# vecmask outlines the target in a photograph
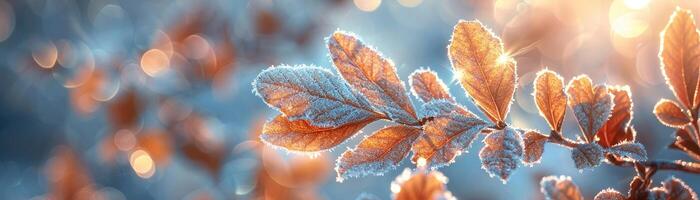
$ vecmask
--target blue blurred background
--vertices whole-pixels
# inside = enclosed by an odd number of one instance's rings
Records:
[[[473,112],[478,112],[459,85],[453,80],[446,49],[453,27],[459,19],[479,20],[503,37],[507,51],[518,61],[519,84],[509,121],[516,126],[547,131],[545,121],[538,116],[532,95],[532,82],[537,71],[548,68],[561,73],[567,81],[576,74],[589,74],[595,82],[631,86],[634,103],[634,124],[640,142],[646,146],[651,159],[691,159],[665,147],[671,143],[673,130],[658,123],[651,112],[659,98],[674,98],[665,84],[659,68],[659,35],[676,5],[700,13],[700,3],[696,1],[626,0],[557,1],[551,0],[342,0],[320,1],[266,0],[203,0],[199,1],[131,0],[0,0],[0,172],[0,199],[276,199],[354,199],[362,193],[374,194],[381,199],[391,199],[390,183],[410,163],[405,160],[400,168],[384,175],[350,179],[340,183],[335,181],[334,161],[342,151],[357,144],[362,136],[387,124],[375,123],[364,129],[363,133],[331,151],[314,158],[288,153],[261,145],[257,140],[261,124],[276,114],[251,92],[251,82],[262,69],[279,64],[305,64],[332,68],[324,38],[337,29],[353,32],[394,61],[403,80],[413,71],[422,67],[434,69],[448,84],[453,95]],[[457,199],[543,199],[539,189],[539,178],[548,175],[570,175],[589,199],[608,186],[624,192],[635,171],[605,164],[592,170],[577,171],[567,149],[548,144],[541,163],[532,167],[521,166],[506,184],[487,175],[480,167],[477,151],[484,144],[474,143],[469,152],[457,158],[456,163],[440,169],[449,179],[448,188]],[[660,181],[672,175],[683,179],[697,191],[700,187],[700,177],[678,172],[661,172],[655,177]],[[573,117],[567,112],[564,134],[572,139],[580,132]]]

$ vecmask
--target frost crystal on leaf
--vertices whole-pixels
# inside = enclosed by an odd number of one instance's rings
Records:
[[[633,103],[629,86],[609,86],[608,91],[614,96],[613,101],[614,105],[609,119],[605,123],[602,128],[601,127],[595,135],[600,139],[596,142],[603,147],[607,148],[624,141],[634,141],[635,136],[630,125],[632,118],[632,113]]]
[[[582,169],[595,167],[600,164],[604,157],[604,152],[603,148],[599,145],[595,143],[586,143],[582,144],[578,144],[572,151],[572,158],[574,161],[577,169]]]
[[[599,192],[594,198],[594,200],[625,200],[626,198],[623,194],[611,188],[609,188]]]
[[[618,156],[627,158],[638,161],[645,161],[647,158],[647,153],[643,145],[639,143],[625,142],[618,144],[611,147],[611,148],[607,149],[607,151]]]
[[[300,66],[296,67],[284,66],[270,68],[261,72],[252,84],[255,92],[259,96],[269,105],[277,109],[285,115],[290,121],[305,120],[315,127],[337,127],[346,124],[355,123],[378,117],[368,101],[361,95],[352,90],[342,80],[327,70],[317,67]]]
[[[647,199],[650,200],[670,200],[668,193],[663,187],[657,187],[650,189],[647,194]]]
[[[667,83],[680,102],[688,108],[695,109],[700,103],[700,98],[697,93],[700,70],[700,37],[692,13],[688,10],[677,8],[671,17],[668,23],[661,34],[661,43],[659,52],[659,56],[662,64],[661,68]]]
[[[465,108],[458,104],[447,100],[439,99],[437,100],[433,100],[426,103],[421,106],[422,117],[433,117],[444,116],[448,115],[452,113],[456,113],[470,116],[474,115]]]
[[[448,190],[445,185],[448,180],[443,174],[437,171],[426,171],[420,170],[412,173],[408,168],[403,173],[396,178],[391,184],[391,191],[395,200],[426,200],[431,199],[452,200],[456,200]]]
[[[411,86],[411,90],[414,95],[425,103],[435,100],[441,99],[449,101],[454,103],[454,98],[451,96],[447,87],[434,71],[427,69],[420,69],[415,71],[410,75],[409,80],[409,85]]]
[[[353,149],[345,151],[338,160],[336,164],[336,170],[338,178],[343,179],[347,177],[357,177],[372,174],[380,175],[391,169],[395,168],[411,149],[411,145],[421,133],[421,129],[402,125],[396,125],[381,129],[364,139]]]
[[[490,133],[483,141],[486,145],[481,150],[479,154],[482,164],[482,168],[492,176],[498,176],[505,182],[517,167],[523,155],[523,141],[520,135],[516,130],[507,127],[507,128]]]
[[[533,130],[526,130],[523,138],[524,144],[524,150],[523,163],[532,165],[533,164],[539,162],[543,153],[545,144],[548,139],[548,136],[537,132]]]
[[[658,120],[663,124],[670,127],[679,128],[685,126],[691,122],[689,118],[677,104],[673,101],[665,99],[661,99],[654,107],[654,113]]]
[[[673,177],[672,177],[661,183],[664,187],[668,194],[668,199],[689,200],[696,200],[698,199],[697,194],[693,191],[694,190],[681,180],[677,178]]]
[[[424,134],[417,139],[412,148],[413,154],[412,160],[415,162],[420,158],[424,158],[432,168],[444,166],[453,162],[455,157],[459,155],[469,147],[480,131],[487,127],[487,123],[475,117],[473,114],[465,115],[458,113],[453,113],[448,115],[440,116],[428,122],[423,126]]]
[[[278,115],[273,120],[266,122],[260,136],[261,140],[269,144],[282,147],[288,150],[310,152],[318,151],[332,148],[338,145],[356,133],[366,125],[375,120],[372,119],[344,125],[336,128],[322,128],[313,126],[304,120],[290,121],[282,115]]]
[[[347,82],[355,89],[367,97],[374,107],[383,112],[393,120],[407,124],[416,124],[418,123],[415,111],[409,99],[403,82],[399,79],[392,61],[384,58],[375,50],[365,45],[353,35],[339,31],[335,31],[328,39],[328,47],[334,64],[338,71]]]
[[[583,197],[577,185],[572,182],[570,177],[562,176],[558,177],[554,176],[543,177],[540,183],[540,190],[545,196],[547,200],[582,200]]]
[[[611,113],[612,107],[612,100],[606,86],[602,85],[593,86],[591,79],[585,75],[580,75],[571,80],[566,89],[568,96],[568,104],[572,109],[582,131],[586,142],[593,142],[595,135],[608,119]]]

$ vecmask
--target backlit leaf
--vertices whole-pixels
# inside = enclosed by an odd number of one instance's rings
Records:
[[[647,200],[670,200],[668,193],[663,187],[656,187],[650,189],[647,194]]]
[[[451,96],[447,87],[434,71],[427,69],[420,69],[415,71],[410,75],[409,80],[409,85],[411,86],[411,90],[414,95],[421,100],[426,103],[431,101],[440,99],[449,101],[454,102],[454,98]]]
[[[551,129],[557,131],[561,131],[561,127],[566,109],[566,102],[567,98],[564,92],[564,87],[563,78],[556,73],[546,69],[538,72],[535,81],[535,89],[533,94],[535,97],[535,101],[540,114],[542,116],[546,119]]]
[[[607,120],[611,114],[612,106],[612,99],[609,94],[606,86],[602,85],[593,86],[591,79],[587,75],[582,75],[576,77],[570,81],[567,87],[568,103],[572,109],[582,131],[584,136],[584,140],[588,142],[594,141],[594,136]]]
[[[413,153],[412,161],[415,162],[420,158],[426,159],[428,165],[432,167],[438,167],[448,165],[453,162],[455,157],[459,155],[469,147],[480,131],[487,127],[487,123],[477,118],[471,113],[466,114],[454,112],[453,113],[436,117],[428,122],[423,126],[424,134],[419,137],[413,145],[412,149]]]
[[[291,121],[281,115],[279,115],[265,124],[262,131],[261,138],[264,142],[290,150],[309,152],[318,151],[332,148],[340,144],[347,139],[355,134],[365,126],[373,121],[372,119],[348,124],[335,128],[323,128],[314,126],[303,120]]]
[[[629,86],[615,86],[611,87],[608,87],[608,92],[613,95],[613,101],[614,105],[610,116],[601,129],[595,135],[600,139],[596,142],[602,146],[607,148],[624,141],[633,141],[634,139],[628,130],[632,117],[633,110],[632,112],[633,105]]]
[[[417,124],[418,122],[414,109],[407,95],[403,82],[399,79],[393,62],[382,57],[379,52],[367,46],[354,36],[344,32],[336,31],[328,39],[328,46],[333,61],[338,71],[346,81],[358,91],[368,98],[374,107],[383,112],[393,120],[407,124]]]
[[[253,83],[254,91],[269,105],[279,110],[291,121],[304,120],[317,127],[338,127],[342,125],[356,123],[377,117],[370,104],[363,96],[357,93],[347,86],[344,81],[327,70],[316,67],[300,66],[296,67],[284,66],[279,66],[265,70],[259,74]]]
[[[420,170],[413,173],[408,169],[405,169],[403,173],[396,178],[391,184],[391,190],[395,200],[435,200],[442,199],[449,200],[454,198],[445,185],[447,182],[447,178],[441,173],[437,171],[426,171]]]
[[[700,160],[700,148],[687,130],[683,128],[681,128],[676,130],[676,136],[674,142],[669,146],[672,148],[680,150],[686,153],[693,158],[697,160]]]
[[[665,188],[668,194],[668,199],[675,200],[696,200],[698,199],[697,194],[693,191],[694,190],[681,180],[677,178],[673,177],[672,177],[661,183],[663,186]]]
[[[670,100],[665,99],[661,99],[654,107],[654,113],[659,121],[665,125],[670,127],[679,128],[684,126],[690,123],[690,119],[676,103]]]
[[[594,198],[594,200],[625,200],[626,198],[623,194],[611,188],[609,188],[599,192]]]
[[[613,146],[606,150],[609,152],[616,155],[621,157],[625,157],[638,161],[645,161],[647,158],[647,153],[643,145],[639,143],[625,142],[621,143]]]
[[[537,132],[533,130],[526,130],[523,136],[524,148],[523,163],[528,164],[533,164],[539,162],[541,158],[544,151],[544,146],[547,140],[548,140],[548,136]]]
[[[403,125],[396,125],[381,129],[364,139],[353,149],[345,151],[338,160],[336,166],[338,181],[348,177],[356,177],[374,174],[381,175],[391,169],[394,169],[409,152],[412,144],[421,133],[422,129]]]
[[[601,146],[596,143],[584,143],[582,144],[578,144],[572,151],[572,158],[574,161],[577,169],[582,169],[595,167],[600,164],[604,157],[604,152]]]
[[[501,122],[505,119],[510,107],[515,89],[517,77],[516,72],[516,64],[514,60],[506,55],[503,50],[503,46],[500,39],[478,21],[459,21],[455,27],[452,36],[451,42],[448,47],[448,53],[455,75],[459,80],[461,84],[475,102],[492,121],[497,123]]]
[[[505,128],[505,129],[492,132],[484,139],[485,146],[481,150],[479,154],[482,164],[482,168],[488,172],[492,176],[497,176],[501,178],[501,180],[505,182],[517,167],[523,155],[523,141],[519,133],[515,130],[511,128]]]
[[[677,8],[661,34],[661,43],[659,56],[661,60],[662,70],[667,83],[680,102],[688,108],[697,109],[699,102],[697,90],[699,82],[700,68],[700,35],[697,30],[692,13],[688,10]]]
[[[545,194],[546,199],[551,200],[582,200],[583,197],[577,185],[572,182],[570,177],[562,176],[558,177],[554,176],[543,177],[540,183],[540,187],[541,192]]]

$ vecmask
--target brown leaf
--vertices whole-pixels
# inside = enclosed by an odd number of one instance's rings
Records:
[[[623,194],[611,188],[609,188],[599,192],[594,198],[594,200],[625,200],[626,198]]]
[[[446,177],[441,173],[437,171],[418,171],[412,174],[407,168],[405,171],[392,182],[392,191],[395,195],[395,200],[422,200],[445,199],[452,199],[452,197],[445,185],[447,181]]]
[[[397,125],[386,127],[377,131],[370,136],[364,139],[353,149],[345,151],[336,163],[337,179],[342,180],[348,177],[358,177],[373,174],[382,174],[396,167],[410,151],[411,145],[421,133],[422,129],[403,125]]]
[[[539,162],[543,153],[545,144],[549,137],[538,132],[533,130],[526,130],[523,137],[524,145],[524,153],[522,161],[526,164],[533,164]]]
[[[700,66],[700,35],[697,30],[692,13],[688,10],[677,8],[661,34],[661,44],[659,56],[661,60],[662,70],[667,83],[680,102],[688,108],[696,110],[700,102],[697,90],[699,82]]]
[[[459,79],[463,87],[469,94],[482,111],[495,123],[503,122],[509,110],[515,89],[517,77],[516,72],[516,64],[514,60],[506,55],[503,50],[503,46],[500,39],[478,21],[461,21],[455,26],[451,41],[448,47],[448,53],[455,74]]]
[[[313,126],[304,120],[290,121],[282,115],[278,115],[272,120],[265,124],[262,131],[261,139],[266,142],[273,145],[282,147],[288,150],[310,152],[325,150],[335,147],[356,133],[366,125],[375,120],[373,119],[348,124],[335,128],[324,128]]]
[[[409,85],[411,86],[411,90],[414,95],[425,103],[435,100],[441,99],[450,101],[454,103],[454,98],[451,96],[447,87],[434,71],[427,69],[420,69],[415,71],[410,75],[409,80]]]
[[[564,92],[564,87],[563,78],[555,72],[546,69],[538,72],[535,81],[535,87],[533,95],[535,96],[535,101],[540,114],[542,116],[546,119],[552,130],[561,131],[561,127],[566,109],[566,95]]]
[[[483,141],[485,145],[479,153],[482,164],[482,168],[491,176],[497,176],[505,183],[521,161],[523,154],[523,141],[519,132],[509,127],[502,130],[497,130],[490,133]]]
[[[689,124],[690,120],[683,110],[674,102],[670,100],[665,99],[661,99],[654,107],[654,113],[659,121],[663,124],[670,127],[679,128]]]
[[[608,88],[608,92],[613,95],[613,99],[614,105],[610,117],[603,126],[596,134],[599,139],[597,142],[602,146],[607,148],[624,141],[634,141],[628,131],[628,127],[632,119],[633,107],[629,86],[614,86]]]
[[[336,31],[328,38],[328,47],[333,61],[338,71],[347,82],[366,97],[375,107],[383,112],[392,119],[407,124],[416,124],[418,123],[415,111],[408,97],[403,83],[398,77],[394,63],[390,60],[383,58],[380,53],[362,43],[359,39],[352,35],[344,32]]]
[[[668,193],[668,199],[671,200],[696,200],[698,199],[697,195],[693,190],[693,189],[680,179],[673,177],[672,177],[661,183]]]
[[[582,200],[583,197],[577,185],[572,182],[570,177],[561,176],[559,177],[553,176],[549,176],[543,178],[540,183],[541,190],[549,200]]]
[[[453,112],[449,114],[438,116],[428,122],[423,126],[424,134],[419,137],[413,145],[412,149],[413,153],[412,161],[415,163],[421,158],[426,159],[428,165],[432,167],[438,167],[448,165],[454,161],[455,157],[459,155],[467,149],[468,149],[472,142],[477,137],[478,133],[489,125],[467,111],[467,113]]]
[[[674,142],[669,146],[672,148],[682,151],[686,153],[691,157],[697,160],[700,160],[700,148],[695,141],[688,131],[682,128],[676,130],[676,136]]]
[[[594,87],[590,78],[585,75],[580,75],[571,80],[567,86],[568,104],[572,109],[582,131],[584,140],[587,142],[593,142],[596,134],[608,119],[612,110],[612,99],[608,92],[607,87],[603,85],[598,85]]]

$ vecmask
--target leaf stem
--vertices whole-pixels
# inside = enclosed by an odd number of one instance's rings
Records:
[[[547,141],[551,143],[558,144],[564,147],[571,148],[575,148],[577,145],[577,143],[567,138],[563,137],[563,136],[560,132],[553,130],[550,133],[550,134]]]
[[[633,167],[638,164],[646,168],[646,173],[651,173],[651,176],[657,170],[672,170],[679,171],[696,174],[700,174],[700,163],[690,162],[680,160],[670,161],[661,160],[659,161],[630,161],[621,159],[612,155],[606,156],[606,160],[613,165],[623,167]]]

